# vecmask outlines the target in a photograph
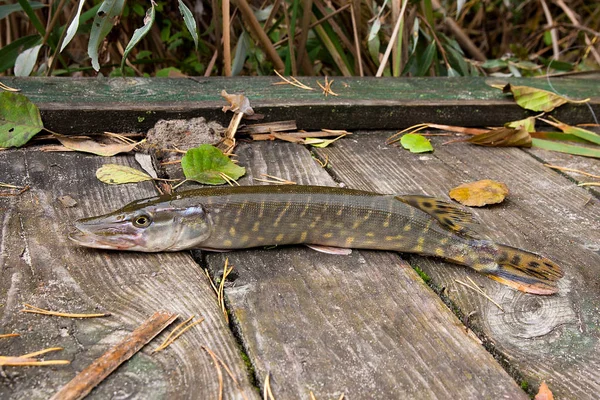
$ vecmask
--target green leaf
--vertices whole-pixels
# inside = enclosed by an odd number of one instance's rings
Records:
[[[30,21],[40,35],[45,36],[46,32],[44,26],[39,19],[33,10],[31,3],[27,0],[17,0],[23,10],[27,15]]]
[[[406,134],[402,136],[400,141],[402,146],[407,149],[414,153],[432,152],[433,148],[429,140],[428,140],[423,136],[419,134]]]
[[[179,0],[179,9],[182,15],[187,29],[190,33],[194,41],[195,45],[195,49],[197,49],[199,40],[196,21],[192,13],[188,7],[184,4],[182,0]]]
[[[248,54],[248,51],[250,47],[250,43],[248,35],[244,29],[241,34],[238,40],[236,47],[234,58],[232,62],[231,72],[232,76],[237,76],[242,70],[246,59]]]
[[[23,9],[20,4],[9,4],[5,5],[1,5],[0,8],[0,20],[3,19],[12,13],[18,11],[22,11]],[[46,5],[40,2],[34,1],[30,1],[29,4],[33,10],[38,9],[45,7],[46,7]]]
[[[127,166],[114,164],[105,164],[96,171],[96,177],[104,183],[111,184],[119,184],[134,183],[151,180],[154,179],[144,172]]]
[[[0,147],[19,147],[25,144],[35,135],[43,129],[43,125],[39,110],[25,95],[9,92],[2,92],[0,95]]]
[[[421,63],[418,65],[417,76],[425,76],[427,73],[433,61],[434,56],[436,51],[436,46],[435,42],[431,42],[427,47],[422,57]]]
[[[236,180],[245,174],[246,169],[235,164],[217,148],[211,145],[205,144],[195,148],[191,149],[187,151],[181,162],[184,174],[186,179],[196,181],[204,184],[217,185],[225,183],[229,181],[222,176],[224,175],[231,180]]]
[[[600,150],[592,148],[579,146],[558,142],[547,140],[532,138],[532,147],[535,147],[543,149],[548,150],[565,153],[573,155],[578,155],[587,157],[600,158]]]
[[[123,70],[127,57],[132,49],[137,45],[142,38],[149,32],[154,22],[155,18],[155,13],[154,2],[151,3],[151,8],[147,10],[144,20],[144,26],[135,30],[130,41],[127,46],[124,52],[121,64],[121,70]]]
[[[77,12],[73,19],[69,25],[68,29],[62,44],[59,52],[62,52],[67,45],[68,45],[75,35],[78,29],[80,21],[80,17],[83,6],[85,4],[85,0],[80,0],[79,3]]]
[[[32,35],[23,37],[16,40],[5,46],[0,49],[0,72],[3,72],[15,65],[16,60],[22,49],[27,49],[32,47],[41,42],[41,36],[37,35]]]
[[[508,65],[508,61],[500,59],[489,59],[491,60],[487,60],[480,66],[485,69],[506,68]]]
[[[568,102],[575,103],[584,103],[589,101],[589,99],[582,100],[580,101],[570,100],[564,97],[548,91],[526,86],[517,86],[509,84],[503,87],[503,92],[506,93],[511,92],[513,95],[517,104],[523,108],[534,111],[538,111],[550,112],[555,108]]]
[[[30,75],[37,61],[38,55],[41,48],[43,44],[39,44],[29,49],[23,51],[17,58],[15,62],[15,66],[14,70],[15,76],[25,77]]]
[[[98,51],[101,43],[108,34],[112,28],[115,20],[122,12],[125,0],[105,0],[100,7],[96,14],[93,22],[88,45],[88,53],[92,61],[92,65],[95,70],[99,71],[100,67],[98,59],[99,58]]]
[[[505,127],[519,129],[517,128],[522,127],[528,132],[535,132],[535,123],[536,117],[530,117],[523,119],[509,122],[505,124]]]

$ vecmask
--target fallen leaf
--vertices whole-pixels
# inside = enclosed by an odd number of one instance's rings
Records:
[[[250,103],[248,98],[242,94],[229,94],[224,90],[222,90],[221,95],[223,97],[231,104],[223,107],[222,110],[224,112],[230,110],[237,114],[242,113],[246,115],[253,115],[254,113],[253,109],[250,107]]]
[[[480,207],[489,204],[496,204],[502,202],[508,193],[508,187],[503,183],[487,179],[463,184],[450,190],[449,194],[451,198],[466,206],[471,206]]]
[[[545,382],[544,380],[540,386],[539,390],[534,399],[535,400],[553,400],[553,395],[552,393]]]
[[[43,125],[38,107],[34,104],[25,96],[21,94],[10,92],[2,92],[0,95],[0,148],[9,147],[19,147],[25,144],[34,136],[43,129]]]
[[[96,171],[96,177],[104,183],[111,184],[119,184],[134,183],[151,180],[154,179],[144,172],[127,166],[114,164],[105,164]]]
[[[492,129],[486,133],[475,135],[467,139],[467,142],[483,146],[498,147],[531,147],[532,140],[530,134],[524,127],[520,126],[519,128],[504,127],[500,128]]]
[[[403,135],[400,141],[402,146],[406,149],[410,150],[410,152],[415,153],[432,152],[433,148],[429,140],[419,134],[415,134],[412,133]]]
[[[304,140],[304,143],[307,144],[311,145],[314,147],[320,148],[324,148],[328,146],[334,142],[346,136],[346,134],[343,134],[333,139],[329,139],[313,138],[309,137]]]
[[[80,138],[76,139],[63,136],[54,136],[60,141],[62,145],[71,150],[95,154],[102,156],[113,156],[120,153],[124,153],[132,151],[135,147],[143,142],[143,140],[135,143],[117,143],[105,144],[88,139],[84,139]]]
[[[589,98],[579,101],[571,100],[557,94],[544,90],[526,86],[514,86],[509,83],[502,89],[504,93],[512,93],[518,105],[528,110],[549,112],[566,103],[584,103],[589,101]]]
[[[235,164],[217,148],[211,145],[205,144],[187,151],[181,162],[184,174],[186,179],[196,181],[200,183],[214,185],[224,184],[228,181],[222,176],[224,175],[232,180],[236,180],[245,174],[246,169]]]
[[[524,128],[527,132],[532,133],[530,132],[535,132],[535,123],[536,117],[529,117],[527,118],[510,122],[506,123],[505,127],[511,128],[515,128],[515,129],[520,127]]]

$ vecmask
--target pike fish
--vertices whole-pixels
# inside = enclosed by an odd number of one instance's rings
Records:
[[[331,187],[287,186],[254,186],[198,189],[135,201],[112,213],[78,220],[74,224],[77,230],[68,236],[80,245],[94,248],[154,252],[199,249],[222,251],[276,245],[304,244],[316,250],[336,254],[348,254],[351,248],[385,250],[439,257],[452,262],[470,267],[494,280],[524,292],[546,295],[558,292],[557,282],[563,275],[561,268],[547,257],[478,237],[471,228],[474,222],[470,214],[453,204],[432,197],[417,195],[385,195],[364,191]]]

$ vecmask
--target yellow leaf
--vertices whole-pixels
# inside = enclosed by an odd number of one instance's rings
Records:
[[[568,102],[573,103],[584,103],[589,101],[590,98],[578,101],[568,99],[555,93],[544,90],[526,86],[515,86],[508,83],[503,89],[504,93],[512,93],[518,105],[528,110],[537,111],[549,112],[558,107]]]
[[[504,183],[491,180],[483,180],[479,181],[463,184],[453,189],[449,192],[450,197],[463,205],[479,207],[489,204],[496,204],[502,202],[509,192],[507,187]]]
[[[62,145],[69,149],[82,152],[90,153],[102,156],[112,156],[121,153],[133,151],[132,150],[142,142],[132,143],[119,143],[105,144],[94,141],[90,139],[83,138],[71,138],[64,136],[55,136],[60,141]]]
[[[530,134],[524,127],[520,126],[517,128],[505,127],[493,129],[485,133],[472,136],[466,141],[471,143],[483,146],[498,147],[531,147],[532,141]]]
[[[114,164],[105,164],[96,171],[97,178],[101,181],[108,184],[117,184],[134,183],[151,180],[154,179],[142,171],[126,166]]]

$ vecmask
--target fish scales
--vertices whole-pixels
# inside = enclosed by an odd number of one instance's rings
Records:
[[[453,204],[427,196],[415,195],[387,195],[349,189],[312,186],[249,186],[225,188],[204,188],[182,192],[172,196],[157,197],[135,201],[112,213],[80,220],[74,224],[78,230],[70,235],[71,240],[84,246],[108,249],[145,251],[174,251],[195,248],[222,251],[263,246],[305,244],[319,251],[336,252],[340,249],[351,248],[398,251],[440,257],[456,263],[466,265],[502,283],[529,293],[552,294],[558,290],[557,282],[562,276],[562,269],[552,261],[534,253],[478,238],[470,227],[473,222],[471,215]]]

